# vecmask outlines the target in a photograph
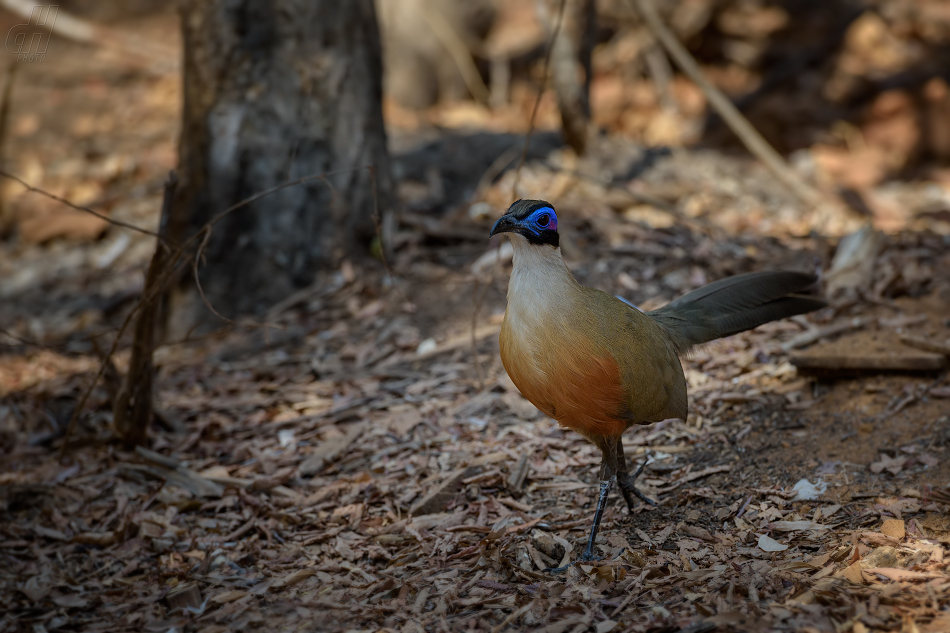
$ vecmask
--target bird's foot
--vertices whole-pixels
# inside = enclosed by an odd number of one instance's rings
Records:
[[[577,560],[568,563],[560,567],[543,569],[542,572],[555,574],[564,572],[574,564],[578,564],[596,562],[602,561],[604,557],[599,557],[595,556],[590,552],[586,551],[580,555]]]
[[[644,469],[646,462],[645,460],[639,467],[636,472],[632,474],[626,473],[620,474],[617,478],[620,489],[630,511],[632,512],[635,507],[634,497],[639,499],[652,506],[657,506],[656,502],[645,495],[636,487],[635,482]]]
[[[584,552],[578,559],[576,562],[580,563],[591,562],[599,562],[605,558],[601,556],[594,556],[592,553]]]
[[[562,573],[572,566],[575,562],[571,562],[559,567],[546,568],[541,571],[544,573],[555,574]]]

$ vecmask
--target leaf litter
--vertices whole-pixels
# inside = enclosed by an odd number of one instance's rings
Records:
[[[690,417],[630,431],[629,459],[647,462],[641,488],[661,504],[628,512],[616,498],[605,515],[596,562],[574,565],[558,576],[543,570],[572,561],[582,549],[596,500],[598,451],[544,417],[519,395],[499,364],[494,340],[504,302],[506,251],[450,235],[469,209],[460,207],[421,227],[408,213],[401,220],[393,278],[379,267],[344,264],[269,314],[282,330],[238,332],[159,350],[158,415],[148,450],[128,451],[110,442],[107,389],[97,389],[67,462],[56,459],[64,422],[99,358],[82,340],[103,334],[141,287],[139,269],[152,244],[137,234],[74,247],[29,248],[4,259],[3,327],[13,323],[0,362],[1,556],[0,628],[12,630],[435,630],[652,631],[688,630],[947,631],[950,480],[946,374],[864,374],[840,359],[921,358],[912,338],[945,344],[948,308],[946,236],[932,233],[924,215],[903,219],[890,207],[917,208],[930,194],[905,182],[865,190],[877,210],[887,211],[892,235],[861,236],[857,220],[836,218],[826,232],[872,242],[855,278],[827,312],[779,323],[708,345],[684,361],[691,394]],[[831,262],[836,240],[812,234],[817,219],[794,208],[754,167],[714,151],[692,150],[662,158],[628,189],[673,198],[685,211],[677,220],[576,173],[604,171],[559,152],[524,165],[520,194],[553,198],[566,217],[566,254],[579,279],[650,309],[709,279],[766,267]],[[100,179],[135,193],[119,198],[113,216],[146,225],[157,210],[156,192],[146,189],[172,165],[174,126],[166,123],[163,145],[131,167],[140,145],[135,139]],[[818,166],[854,180],[871,159],[831,146],[811,148]],[[146,116],[173,122],[178,77],[167,75],[150,88],[172,115]],[[513,173],[507,172],[479,200],[498,212],[510,195]],[[798,372],[793,351],[810,346],[826,376]],[[115,304],[93,302],[70,287],[95,289]],[[92,220],[69,235],[99,234],[107,228]],[[861,60],[860,38],[849,36],[847,54]],[[870,13],[854,29],[880,29]],[[871,152],[882,147],[868,134]]]
[[[237,333],[208,345],[164,351],[158,404],[182,429],[152,428],[152,448],[130,452],[100,440],[74,449],[64,465],[43,445],[17,439],[3,476],[4,610],[10,623],[43,627],[231,629],[253,626],[384,629],[441,628],[650,631],[704,624],[740,630],[826,630],[837,622],[868,630],[898,627],[909,618],[920,631],[941,631],[950,582],[945,555],[950,533],[944,518],[950,498],[928,475],[944,465],[945,445],[938,427],[895,450],[883,447],[861,466],[844,460],[777,464],[764,459],[773,447],[790,456],[796,432],[835,414],[813,390],[841,388],[806,381],[789,366],[780,343],[801,329],[778,323],[709,346],[685,361],[692,388],[691,419],[667,421],[629,432],[629,459],[648,462],[641,485],[660,507],[639,506],[631,516],[616,500],[606,512],[596,563],[575,564],[560,576],[544,571],[571,561],[583,547],[596,497],[596,450],[526,405],[502,372],[492,338],[418,358],[418,333],[396,292],[375,297],[374,283],[353,280],[321,299],[320,313],[299,309],[281,315],[289,328],[307,318],[309,331],[290,348],[279,345],[217,361],[248,337]],[[75,392],[81,376],[68,362],[38,382],[10,392],[18,403],[42,403]],[[100,437],[107,432],[105,417],[92,415],[85,433]],[[473,368],[471,354],[481,356],[484,387]],[[383,308],[363,311],[366,302],[382,302]]]

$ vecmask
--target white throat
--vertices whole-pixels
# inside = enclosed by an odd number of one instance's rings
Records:
[[[562,260],[560,248],[531,244],[523,236],[511,233],[509,237],[513,246],[513,269],[509,283],[507,317],[512,326],[520,329],[546,325],[543,330],[550,331],[552,319],[557,320],[565,314],[567,306],[576,293],[578,285]]]

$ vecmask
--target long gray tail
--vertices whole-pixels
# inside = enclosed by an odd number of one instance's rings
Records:
[[[661,308],[647,313],[657,323],[669,333],[680,352],[686,352],[690,347],[747,330],[771,321],[817,310],[827,305],[825,301],[817,297],[798,294],[815,285],[817,277],[811,274],[786,271],[764,271],[733,276],[712,283],[692,291]]]

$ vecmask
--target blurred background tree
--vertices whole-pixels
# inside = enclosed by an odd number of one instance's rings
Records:
[[[233,212],[216,226],[204,250],[199,274],[203,288],[211,304],[225,316],[259,312],[311,282],[318,267],[336,262],[360,246],[364,250],[374,234],[374,208],[389,201],[390,173],[382,115],[382,66],[379,35],[373,0],[309,0],[281,4],[263,0],[216,1],[187,3],[182,8],[184,101],[179,157],[180,185],[168,233],[174,242],[186,239],[221,211],[250,196],[284,182],[326,172],[327,178],[287,188]],[[168,336],[182,335],[211,314],[201,300],[189,271],[170,295]]]

